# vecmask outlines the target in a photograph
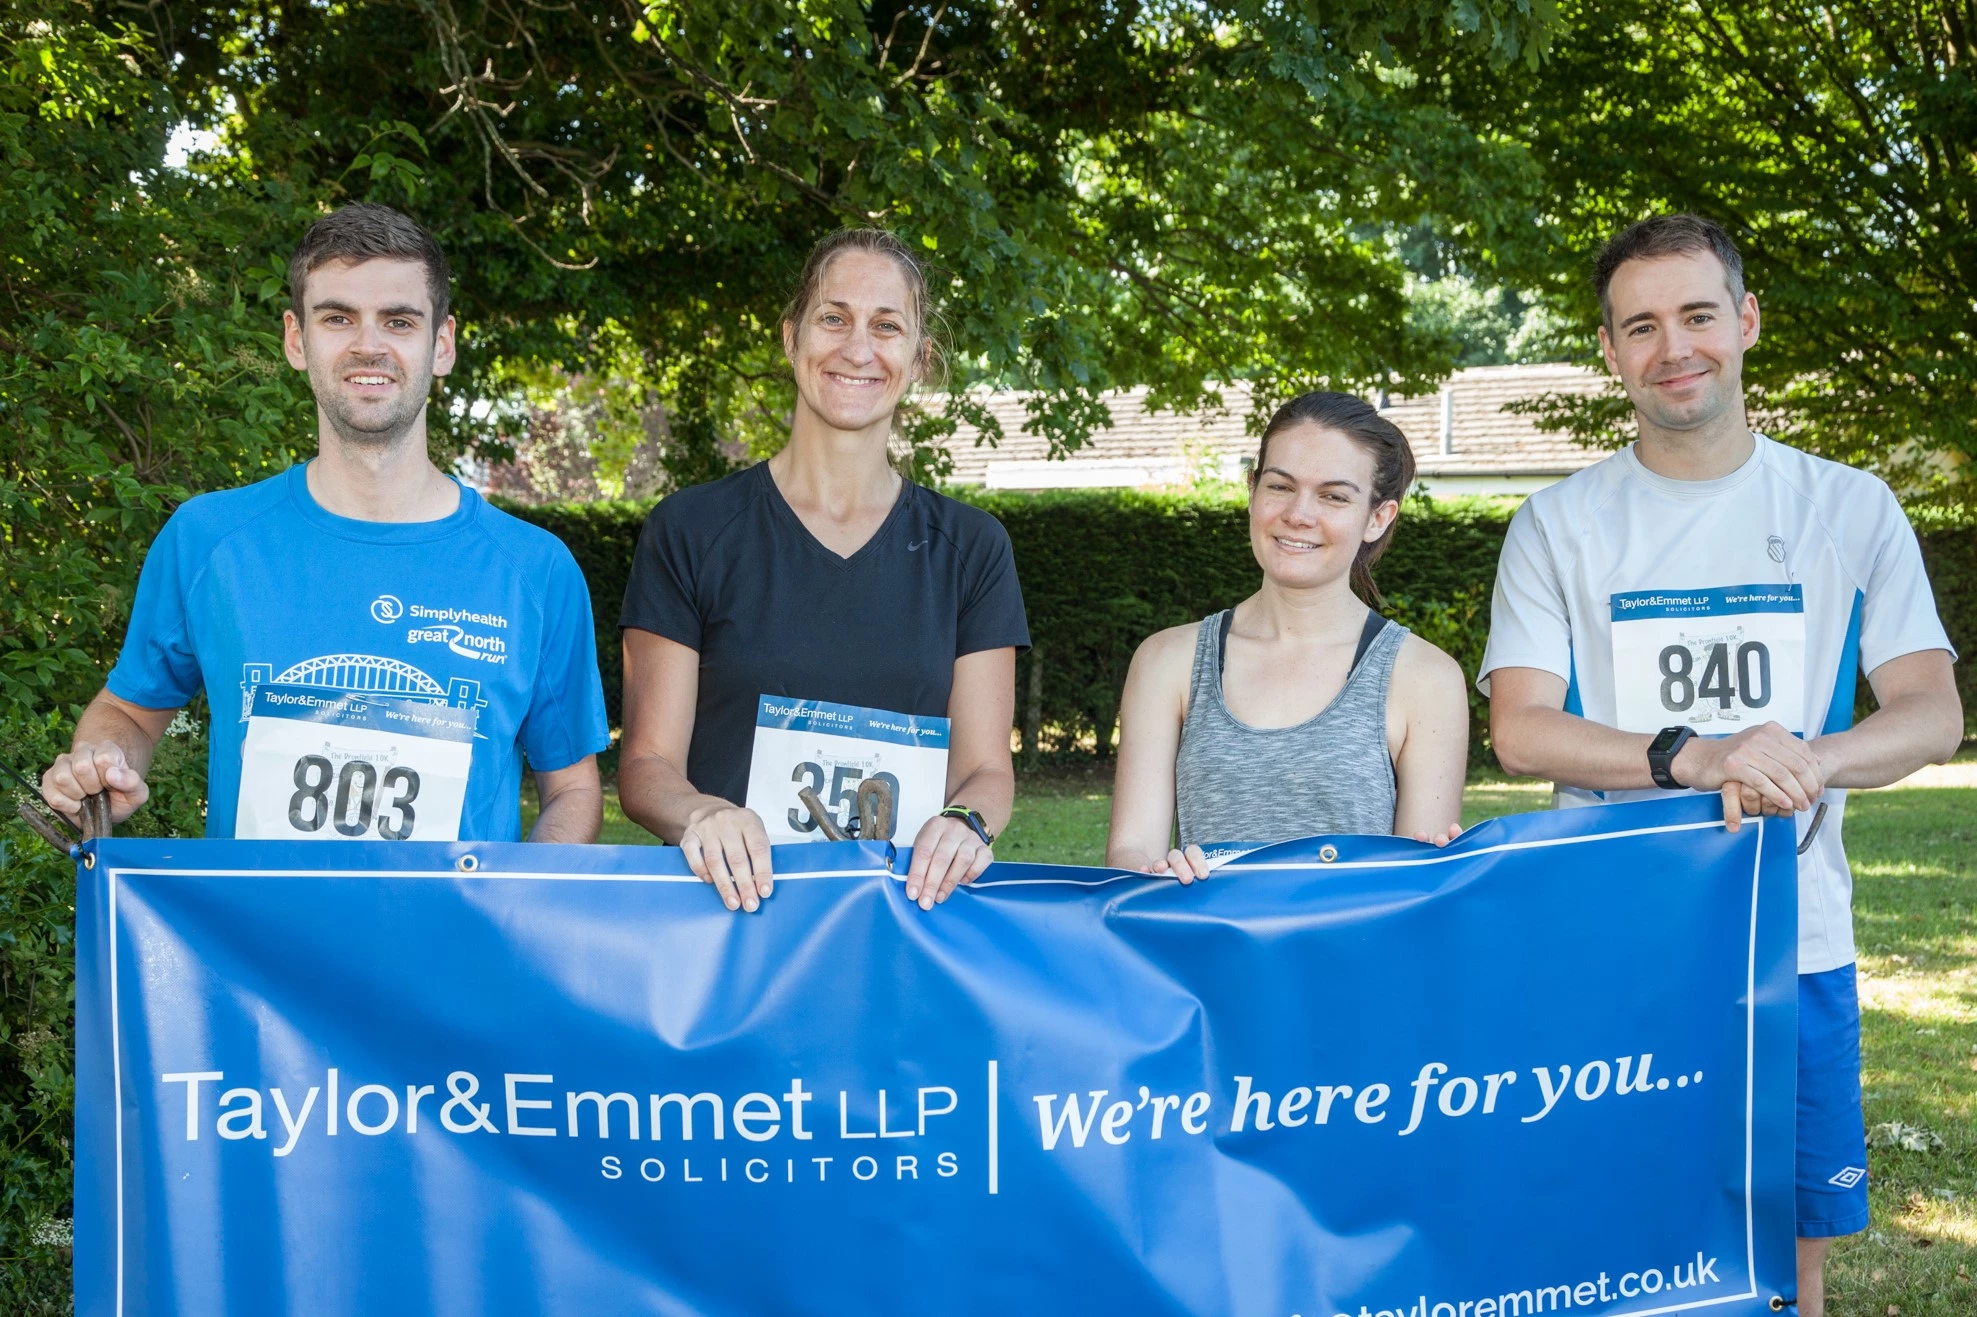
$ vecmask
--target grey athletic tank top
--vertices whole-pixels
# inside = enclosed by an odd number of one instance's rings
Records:
[[[1231,612],[1226,610],[1200,623],[1187,710],[1176,763],[1176,794],[1181,845],[1221,841],[1270,842],[1335,833],[1391,834],[1396,811],[1396,783],[1386,735],[1387,700],[1393,667],[1407,628],[1372,615],[1353,667],[1342,690],[1324,710],[1302,724],[1274,729],[1253,728],[1234,719],[1223,698],[1222,671]]]

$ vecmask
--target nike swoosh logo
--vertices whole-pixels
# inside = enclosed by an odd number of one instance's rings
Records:
[[[909,542],[907,548],[909,552],[915,552],[924,547],[931,541],[925,540],[914,542]]]

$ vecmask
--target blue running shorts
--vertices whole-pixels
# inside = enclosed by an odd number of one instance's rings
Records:
[[[1796,1188],[1797,1235],[1801,1238],[1828,1238],[1865,1230],[1869,1217],[1866,1148],[1860,1079],[1860,1018],[1854,964],[1799,977],[1799,1041],[1797,1099]]]

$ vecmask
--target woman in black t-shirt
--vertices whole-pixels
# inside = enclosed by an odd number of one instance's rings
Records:
[[[901,397],[935,365],[923,274],[907,246],[881,230],[851,228],[827,237],[812,251],[782,324],[783,346],[795,374],[797,397],[788,445],[771,460],[661,500],[643,527],[621,617],[624,652],[624,730],[619,787],[626,816],[683,849],[690,866],[734,909],[756,910],[771,891],[770,834],[793,839],[815,827],[796,799],[806,783],[838,811],[862,775],[901,764],[899,840],[913,842],[906,894],[927,910],[987,868],[992,838],[1009,820],[1014,788],[1010,748],[1016,650],[1029,640],[1007,534],[990,515],[901,479],[886,457]],[[934,765],[943,719],[947,720],[945,775]]]

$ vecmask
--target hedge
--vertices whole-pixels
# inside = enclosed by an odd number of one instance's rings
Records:
[[[588,584],[591,593],[598,654],[610,724],[614,731],[622,725],[622,653],[617,624],[639,534],[652,502],[601,501],[592,503],[526,506],[495,499],[496,504],[509,513],[551,531],[570,549]]]
[[[1127,664],[1139,642],[1154,630],[1198,619],[1255,591],[1258,572],[1249,547],[1245,504],[1238,500],[1122,491],[1073,491],[1033,495],[961,490],[958,495],[998,517],[1010,533],[1032,633],[1033,649],[1018,665],[1018,710],[1029,742],[1044,753],[1108,752]],[[1473,672],[1486,634],[1489,587],[1511,506],[1492,500],[1433,503],[1415,499],[1377,576],[1391,614],[1443,645]],[[622,665],[616,624],[637,537],[650,503],[603,502],[529,507],[503,504],[507,511],[552,531],[570,547],[591,588],[608,709],[614,728],[620,720]]]
[[[997,516],[1010,533],[1035,647],[1019,664],[1017,705],[1027,749],[1042,754],[1108,753],[1126,667],[1139,641],[1157,629],[1199,619],[1254,592],[1259,576],[1248,542],[1246,507],[1240,500],[1111,490],[1019,494],[962,490],[959,496]],[[1501,500],[1425,500],[1409,500],[1391,547],[1375,574],[1390,614],[1454,655],[1473,679],[1487,638],[1490,596],[1500,545],[1515,505]],[[591,586],[607,699],[616,726],[622,674],[616,622],[637,536],[649,504],[599,503],[507,509],[556,533],[573,551]],[[1966,661],[1956,668],[1969,730],[1977,730],[1977,526],[1924,529],[1924,552],[1945,624]],[[1472,690],[1472,753],[1487,755],[1486,706]]]
[[[998,516],[1011,535],[1035,646],[1018,670],[1018,708],[1028,746],[1061,753],[1080,744],[1107,755],[1127,666],[1138,644],[1155,630],[1198,620],[1255,592],[1260,575],[1249,544],[1247,508],[1242,501],[1120,491],[1079,491],[1034,495],[971,493],[968,500]],[[1375,571],[1390,614],[1452,651],[1473,673],[1486,636],[1490,585],[1511,507],[1497,501],[1434,503],[1419,498],[1409,503],[1388,555]]]
[[[1977,736],[1977,526],[1965,525],[1922,529],[1919,537],[1940,617],[1960,657],[1954,669],[1964,712],[1966,737]]]

